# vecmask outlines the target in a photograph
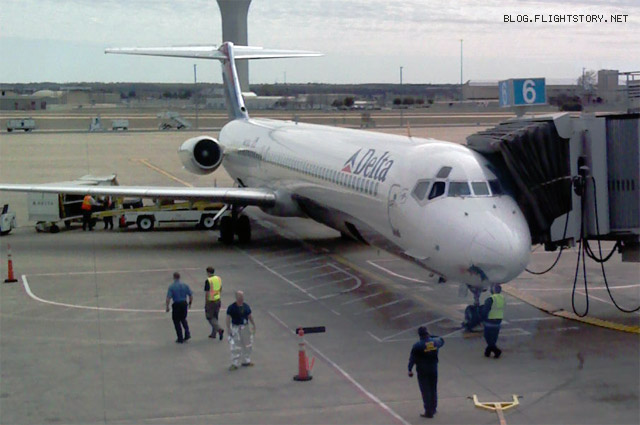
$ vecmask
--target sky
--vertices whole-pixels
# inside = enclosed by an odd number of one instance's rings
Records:
[[[255,61],[250,64],[250,83],[283,83],[309,83],[398,83],[401,65],[404,83],[460,83],[461,39],[463,39],[463,80],[497,80],[509,78],[544,77],[551,79],[577,79],[584,69],[617,69],[621,71],[640,71],[640,0],[291,0],[252,0],[248,20],[249,44],[268,48],[310,50],[325,53],[321,58]],[[170,58],[135,57],[103,54],[106,47],[158,47],[182,45],[219,45],[222,40],[220,11],[215,0],[0,0],[0,84],[39,82],[193,82],[193,64],[197,64],[199,82],[221,82],[220,67],[217,61]],[[525,19],[534,20],[536,15],[548,21],[554,15],[596,15],[600,22],[516,22]],[[627,15],[622,22],[611,22],[611,15]],[[505,23],[505,14],[515,22]]]

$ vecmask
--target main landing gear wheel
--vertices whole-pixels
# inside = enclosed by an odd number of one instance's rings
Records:
[[[236,227],[236,233],[238,237],[239,242],[244,244],[250,242],[251,238],[251,227],[249,218],[245,215],[241,215],[237,220]]]
[[[229,245],[233,244],[234,234],[234,230],[233,221],[232,217],[228,216],[223,216],[220,221],[220,239],[224,244]]]

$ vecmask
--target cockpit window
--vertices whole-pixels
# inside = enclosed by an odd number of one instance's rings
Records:
[[[423,201],[427,193],[429,187],[430,181],[426,181],[422,180],[424,181],[419,181],[414,188],[412,193],[415,198],[419,201]]]
[[[487,196],[491,193],[489,193],[489,189],[486,182],[473,182],[471,183],[474,194],[474,195],[479,196]]]
[[[440,181],[436,181],[433,185],[429,194],[428,199],[430,200],[438,197],[444,194],[445,192],[445,182]]]
[[[452,169],[452,167],[448,166],[443,166],[438,172],[436,176],[436,178],[439,178],[446,179],[449,175]]]
[[[448,197],[458,197],[467,196],[471,195],[471,191],[467,182],[450,182],[449,184]]]
[[[493,196],[502,195],[504,194],[504,191],[501,185],[498,180],[490,180],[489,183],[491,190]]]

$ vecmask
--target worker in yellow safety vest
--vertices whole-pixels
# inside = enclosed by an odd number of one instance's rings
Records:
[[[505,299],[501,292],[502,290],[500,285],[496,284],[491,289],[492,295],[486,299],[483,307],[486,317],[484,324],[484,337],[487,344],[484,355],[489,358],[493,351],[495,359],[499,358],[502,352],[496,345],[500,330],[502,320],[504,316]]]
[[[94,205],[97,205],[96,201],[89,194],[85,195],[81,206],[82,212],[82,221],[83,231],[87,231],[87,227],[91,232],[93,229],[93,223],[91,217],[91,213]]]
[[[208,338],[214,338],[218,335],[220,340],[222,340],[224,331],[219,325],[218,321],[219,313],[221,306],[221,297],[222,285],[221,278],[215,275],[215,269],[210,266],[206,268],[208,277],[205,282],[204,290],[205,292],[205,317],[212,327],[212,331]]]

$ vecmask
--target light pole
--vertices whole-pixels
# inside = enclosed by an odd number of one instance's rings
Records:
[[[403,122],[403,110],[401,105],[400,108],[400,125],[401,127],[404,125]],[[403,82],[403,66],[400,66],[400,86],[402,86]]]
[[[198,102],[197,81],[197,65],[195,64],[193,65],[194,73],[194,90],[195,110],[196,123],[195,126],[197,130],[199,128],[198,123]]]
[[[463,92],[463,39],[460,39],[460,97],[461,103],[464,99]]]

